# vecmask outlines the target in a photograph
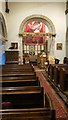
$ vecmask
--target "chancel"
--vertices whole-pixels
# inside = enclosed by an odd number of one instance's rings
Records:
[[[41,0],[36,2],[33,0],[32,2],[28,1],[23,2],[23,0],[19,1],[14,1],[5,0],[5,2],[0,2],[0,98],[2,98],[2,100],[0,100],[0,114],[1,120],[68,120],[68,26],[67,22],[68,16],[68,1],[60,2],[61,1],[53,2],[55,1],[51,2],[49,0],[46,2]]]

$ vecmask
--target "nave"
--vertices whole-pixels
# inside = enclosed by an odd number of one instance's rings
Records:
[[[68,14],[68,1],[62,2],[42,2],[42,0],[38,2],[34,0],[34,2],[19,2],[13,2],[9,2],[9,0],[4,1],[6,2],[0,2],[0,99],[0,110],[0,114],[1,120],[68,120],[68,26],[67,22]]]
[[[67,101],[64,101],[61,99],[60,98],[54,89],[55,88],[52,88],[51,84],[48,80],[47,82],[48,77],[52,82],[51,75],[52,75],[54,75],[54,70],[52,74],[52,70],[51,67],[54,66],[61,66],[60,64],[50,65],[48,66],[44,69],[40,69],[39,67],[32,64],[25,64],[21,65],[15,64],[7,64],[0,66],[1,68],[2,66],[2,74],[0,74],[0,88],[2,85],[2,91],[0,91],[0,96],[2,96],[2,102],[0,105],[0,115],[2,115],[2,120],[22,120],[58,120],[63,119],[67,120],[68,116],[67,111],[68,113],[68,104],[66,104],[68,100],[68,96],[67,99]],[[68,82],[67,81],[68,74],[67,72],[68,68],[66,64],[64,65],[63,65],[66,70],[66,74],[64,73],[67,77],[66,76],[65,82]],[[67,97],[67,93],[68,91],[66,87],[66,89],[62,89],[64,87],[59,88],[63,90],[61,90]],[[55,83],[54,79],[53,78],[53,83]],[[2,110],[1,108],[2,106]]]

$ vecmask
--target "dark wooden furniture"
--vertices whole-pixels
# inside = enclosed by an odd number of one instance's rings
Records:
[[[44,105],[43,99],[44,101],[43,96],[43,88],[39,86],[27,86],[29,87],[26,86],[24,87],[6,87],[2,89],[2,102],[11,102],[13,110],[14,109],[18,108],[16,109],[20,108],[18,109],[24,108],[28,108],[43,107]],[[4,106],[3,108],[5,109]]]
[[[54,81],[56,85],[60,84],[60,72],[61,68],[67,68],[68,66],[65,64],[59,64],[55,66],[54,67]]]
[[[18,89],[18,86],[15,90],[15,88],[8,89],[10,88],[4,88],[2,92],[3,100],[3,101],[2,105],[4,105],[3,103],[7,103],[9,108],[7,109],[6,110],[3,106],[3,110],[0,110],[0,112],[2,116],[2,120],[7,120],[7,119],[11,120],[9,119],[14,120],[29,120],[27,119],[34,120],[55,120],[55,110],[53,106],[53,104],[49,95],[47,94],[44,95],[43,92],[43,88],[39,87],[35,87],[37,86],[33,87],[23,87],[25,88],[19,87]],[[0,94],[1,96],[1,91]]]
[[[52,80],[53,82],[54,76],[54,66],[56,66],[56,64],[52,64],[51,66],[50,64],[50,80]]]
[[[62,68],[60,71],[60,89],[63,91],[67,91],[68,93],[68,68]]]
[[[56,120],[55,117],[55,112],[51,106],[50,110],[49,108],[38,108],[24,109],[17,109],[13,110],[15,109],[7,110],[9,109],[4,110],[2,111],[4,112],[0,111],[2,114],[2,119],[0,120]]]
[[[36,77],[36,75],[35,74],[31,75],[27,74],[29,75],[23,74],[25,75],[18,74],[20,75],[10,75],[6,74],[8,75],[0,76],[0,80],[8,80],[6,79],[11,80],[9,79],[14,80],[24,80],[22,79],[26,80],[29,79],[27,80],[31,79],[35,79]]]
[[[5,51],[6,60],[6,64],[9,63],[19,63],[19,51],[11,50],[12,51],[8,50],[10,51]]]
[[[4,66],[3,67],[2,72],[4,73],[0,74],[0,82],[3,86],[2,91],[0,91],[0,97],[2,97],[2,103],[0,103],[0,113],[2,116],[2,120],[46,120],[44,119],[49,120],[55,120],[55,111],[52,101],[50,97],[47,93],[45,95],[43,89],[40,84],[38,78],[36,77],[36,73],[34,71],[33,67],[30,65],[22,65],[20,66],[16,64],[13,65],[15,66],[8,64]],[[1,108],[2,105],[2,110]],[[1,80],[2,78],[2,82]]]
[[[2,73],[0,73],[0,80],[11,80],[9,79],[14,80],[24,80],[35,79],[36,77],[36,73],[34,71],[33,66],[32,66],[29,64],[25,65],[11,64],[5,64],[7,65],[0,66],[1,68],[2,66]]]
[[[4,79],[0,80],[0,87],[12,87],[25,86],[39,86],[40,84],[40,80],[39,82],[38,78],[34,78],[36,79],[29,79],[23,80],[17,79],[19,80],[15,79],[17,80],[11,79],[13,80],[9,79],[3,80]]]

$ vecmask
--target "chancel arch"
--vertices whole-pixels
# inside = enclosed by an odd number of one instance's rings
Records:
[[[5,64],[5,47],[7,39],[7,31],[5,19],[3,14],[0,12],[0,65]]]
[[[46,42],[47,41],[45,46],[44,47],[44,48],[43,47],[41,44],[40,49],[42,50],[43,50],[45,48],[45,50],[47,56],[49,51],[49,54],[54,55],[54,42],[56,34],[56,32],[55,27],[53,23],[48,17],[41,15],[33,15],[26,17],[22,22],[20,25],[19,31],[19,35],[21,38],[20,37],[21,41],[20,45],[22,44],[22,46],[20,46],[20,51],[21,56],[23,56],[24,52],[24,49],[28,49],[31,47],[29,46],[30,47],[26,46],[28,47],[24,46],[24,38],[23,40],[25,26],[31,22],[36,21],[43,22],[41,23],[45,24],[48,30],[48,34],[47,32],[44,32],[46,38]],[[36,46],[34,46],[34,50],[38,49],[37,50],[40,48],[38,48],[40,46],[38,44],[36,45],[39,46],[35,49]],[[38,50],[36,53],[37,56],[38,52]],[[48,42],[48,46],[47,44]],[[21,59],[22,61],[22,58]],[[45,47],[46,46],[46,48]]]
[[[3,40],[7,40],[7,30],[5,21],[4,17],[0,11],[0,39]]]

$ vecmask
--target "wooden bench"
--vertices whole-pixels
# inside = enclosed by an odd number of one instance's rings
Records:
[[[24,69],[25,66],[25,69],[33,69],[33,66],[30,64],[21,64],[23,65],[15,64],[6,64],[4,65],[0,65],[0,67],[5,68],[12,68],[10,69],[15,68],[15,69],[18,68]]]
[[[25,108],[31,108],[44,107],[44,99],[43,92],[43,88],[39,86],[27,86],[29,87],[26,86],[24,87],[4,87],[2,90],[2,92],[0,92],[0,95],[2,95],[2,103],[5,103],[10,102],[13,109],[15,109],[20,108],[18,109]],[[3,109],[5,109],[4,106],[3,104]]]
[[[11,80],[12,79],[0,80],[0,87],[12,87],[25,86],[36,86],[40,85],[40,82],[38,78],[34,79],[30,79],[24,80],[18,80],[20,79],[16,80],[13,79]]]
[[[11,68],[13,69],[9,68],[4,68],[6,69],[2,68],[2,72],[29,72],[27,71],[31,72],[35,72],[31,69],[19,69],[17,68],[18,69]]]
[[[15,66],[11,65],[13,66],[9,65],[3,65],[2,69],[2,73],[0,73],[0,76],[7,76],[8,75],[9,76],[18,74],[16,75],[31,75],[36,74],[34,71],[33,67],[29,64],[30,65],[13,65]]]
[[[2,73],[7,72],[27,72],[25,71],[29,72],[27,71],[34,72],[34,70],[33,66],[29,64],[24,65],[20,65],[14,64],[15,65],[11,64],[13,65],[9,64],[6,64],[8,65],[3,65],[1,66],[0,64],[1,71]]]
[[[54,66],[57,64],[53,64],[51,65],[50,66],[50,80],[53,80],[54,74]]]
[[[34,72],[28,72],[30,71],[25,72],[21,72],[17,71],[19,72],[5,72],[1,74],[0,75],[1,77],[6,76],[4,77],[9,76],[23,76],[26,75],[24,76],[32,75],[30,76],[35,75],[37,74]]]
[[[22,79],[35,79],[36,78],[36,73],[34,72],[34,69],[33,66],[29,64],[26,64],[26,65],[17,65],[17,64],[13,64],[11,65],[12,64],[2,65],[2,66],[0,66],[0,67],[2,67],[2,71],[0,72],[0,80],[2,80],[3,79],[4,80],[8,79],[8,80],[11,79],[11,80],[13,79],[16,80],[17,79],[17,80],[22,80]],[[2,72],[2,73],[1,73]]]
[[[54,66],[54,81],[56,85],[60,84],[60,69],[63,68],[67,68],[68,66],[65,64],[56,64],[58,65]]]
[[[68,68],[62,68],[60,71],[60,89],[63,91],[68,91]]]
[[[31,109],[20,109],[12,110],[14,109],[10,110],[3,110],[3,113],[1,110],[2,114],[1,112],[2,117],[1,120],[56,120],[55,117],[55,111],[53,109],[45,108],[33,108]]]
[[[36,73],[31,71],[14,71],[16,72],[12,71],[3,71],[1,75],[0,73],[0,76],[5,76],[9,75],[7,76],[14,75],[36,75]]]
[[[6,119],[11,120],[9,119],[14,120],[56,120],[55,117],[55,110],[51,99],[49,95],[46,93],[44,96],[45,99],[41,102],[45,101],[44,102],[42,106],[38,106],[37,108],[37,103],[34,104],[36,104],[36,108],[35,105],[32,109],[32,107],[30,108],[25,108],[23,109],[24,108],[18,109],[20,108],[14,109],[4,109],[2,110],[1,108],[0,112],[2,116],[2,120],[8,120]],[[37,99],[39,100],[37,101],[36,102],[39,102],[40,99],[38,98],[39,96],[35,98],[34,97],[33,95],[33,97],[34,99],[32,99],[32,102],[35,102],[34,100]],[[43,99],[43,95],[39,97],[41,97],[41,99]],[[35,87],[36,91],[36,95],[37,94],[37,90]],[[41,91],[43,91],[42,88]],[[33,106],[33,104],[31,105]],[[28,101],[27,102],[28,104]]]
[[[50,75],[50,68],[51,64],[49,64],[47,69],[48,75],[49,77]]]
[[[64,66],[64,67],[68,65],[64,64],[50,64],[48,69],[48,73],[50,80],[52,80],[53,82],[55,75],[54,74],[55,72],[54,71],[55,67],[60,67]]]
[[[0,76],[0,81],[5,80],[11,80],[9,79],[14,80],[27,80],[32,79],[36,79],[36,75],[35,74],[31,75],[32,74],[24,75],[26,74],[22,75],[21,74],[19,75],[4,75]]]

